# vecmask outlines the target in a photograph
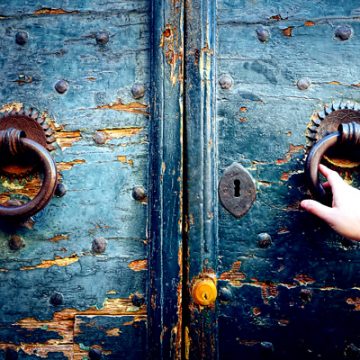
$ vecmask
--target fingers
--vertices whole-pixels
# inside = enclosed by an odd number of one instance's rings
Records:
[[[313,200],[303,200],[301,203],[301,207],[312,214],[317,216],[323,220],[329,223],[332,223],[335,215],[333,209],[318,202]]]
[[[320,163],[319,168],[320,173],[326,177],[331,188],[332,188],[335,186],[343,185],[344,184],[343,180],[337,172],[332,170],[325,166],[321,164]]]

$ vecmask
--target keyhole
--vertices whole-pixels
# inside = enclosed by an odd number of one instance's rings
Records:
[[[234,179],[234,197],[240,197],[240,180],[236,179],[235,181]]]

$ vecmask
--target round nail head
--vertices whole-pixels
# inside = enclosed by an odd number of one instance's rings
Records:
[[[270,31],[263,27],[260,27],[256,29],[256,33],[259,41],[263,42],[267,42],[268,41],[270,37]]]
[[[258,241],[258,246],[261,248],[266,248],[270,247],[272,243],[272,239],[270,235],[267,233],[261,233],[257,235]]]
[[[62,305],[64,301],[64,295],[58,292],[54,292],[51,296],[49,302],[50,300],[50,304],[54,306],[58,306]]]
[[[55,85],[55,89],[59,94],[63,94],[68,90],[69,86],[68,82],[64,80],[59,80]]]
[[[11,235],[8,242],[8,245],[10,249],[16,251],[16,250],[20,250],[21,248],[25,247],[25,243],[22,237],[18,235]]]
[[[232,294],[231,290],[227,287],[221,287],[219,290],[219,299],[222,301],[230,301],[232,298]]]
[[[138,294],[134,294],[131,299],[133,305],[137,307],[141,307],[145,302],[144,296]]]
[[[95,239],[94,239],[92,243],[92,249],[93,253],[100,254],[104,253],[106,249],[107,245],[107,240],[104,238],[100,237]]]
[[[65,185],[62,183],[58,183],[55,190],[55,196],[60,197],[64,196],[65,195],[67,190],[66,189]]]
[[[145,93],[145,89],[144,85],[140,84],[134,84],[132,87],[131,91],[133,98],[138,99],[143,97]]]
[[[309,88],[311,84],[311,82],[309,78],[302,78],[297,81],[297,86],[299,90],[305,90]]]
[[[105,31],[101,31],[96,34],[96,40],[97,44],[102,45],[104,45],[108,43],[109,41],[109,33],[108,33]]]
[[[343,41],[350,39],[353,34],[353,28],[348,25],[340,25],[342,26],[338,26],[335,31],[335,37]]]
[[[135,200],[140,201],[144,201],[146,198],[146,194],[144,188],[140,186],[137,186],[133,188],[133,190],[132,195]]]
[[[25,45],[28,41],[29,36],[27,32],[25,31],[18,31],[15,36],[15,40],[18,45]]]
[[[105,134],[105,133],[98,131],[96,131],[93,137],[93,139],[97,145],[98,144],[101,145],[106,143],[107,138]]]
[[[226,74],[223,74],[219,79],[219,84],[222,89],[226,89],[226,90],[231,88],[233,84],[233,80],[231,76]]]

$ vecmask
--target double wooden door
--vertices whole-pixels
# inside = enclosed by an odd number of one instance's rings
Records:
[[[308,196],[303,170],[306,151],[325,133],[331,112],[357,119],[359,92],[359,8],[356,1],[174,0],[119,0],[57,1],[14,0],[0,3],[1,121],[26,113],[39,120],[58,171],[58,189],[48,206],[32,218],[15,223],[3,218],[0,229],[0,357],[6,359],[323,359],[356,359],[360,357],[359,314],[360,307],[358,245],[336,235],[325,224],[300,210],[299,201]],[[239,163],[254,180],[256,197],[248,212],[238,219],[219,203],[218,185],[229,165]],[[15,204],[32,200],[41,186],[41,170],[2,170],[0,190],[1,203]],[[356,164],[328,159],[330,163],[356,185]],[[197,301],[196,287],[203,282],[217,286],[203,289],[204,303]],[[237,197],[243,192],[242,183],[233,196]]]

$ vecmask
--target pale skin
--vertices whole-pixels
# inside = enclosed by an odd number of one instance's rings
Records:
[[[331,188],[333,198],[332,207],[326,206],[314,200],[303,200],[300,207],[317,216],[329,224],[329,226],[342,236],[352,240],[360,241],[360,190],[354,188],[349,185],[341,178],[339,174],[323,165],[319,165],[319,172],[328,180],[323,186]]]

